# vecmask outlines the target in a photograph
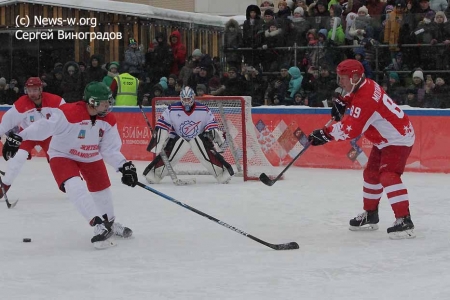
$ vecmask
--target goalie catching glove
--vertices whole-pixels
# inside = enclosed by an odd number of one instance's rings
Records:
[[[134,165],[131,161],[124,163],[122,167],[118,169],[122,174],[122,178],[121,180],[123,184],[133,187],[135,187],[138,181],[138,178],[135,166]]]
[[[10,132],[6,137],[6,141],[4,145],[3,146],[2,153],[5,160],[7,161],[11,158],[14,157],[17,152],[18,151],[23,139],[18,135],[12,132]]]
[[[204,136],[208,138],[213,142],[215,143],[221,148],[225,145],[226,139],[226,133],[216,129],[212,129],[214,130],[206,131],[204,134]]]

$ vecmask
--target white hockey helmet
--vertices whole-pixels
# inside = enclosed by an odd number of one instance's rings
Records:
[[[194,105],[194,101],[195,93],[192,88],[188,87],[190,86],[186,86],[184,87],[183,87],[180,93],[180,96],[181,102],[183,106],[186,111],[190,111],[193,105]]]

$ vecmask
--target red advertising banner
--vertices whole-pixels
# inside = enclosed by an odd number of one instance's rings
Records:
[[[322,127],[330,118],[329,109],[319,109],[295,107],[262,107],[252,109],[252,117],[260,146],[269,161],[275,166],[286,165],[299,153],[307,141],[307,135],[314,129]],[[447,129],[450,124],[450,110],[416,109],[418,110],[404,110],[410,116],[416,135],[416,141],[407,164],[407,171],[434,172],[450,172],[450,130]],[[359,169],[363,168],[371,151],[372,145],[363,135],[362,136],[352,141],[332,142],[320,147],[313,147],[307,150],[302,157],[295,162],[296,166],[307,167],[328,168]],[[121,107],[114,110],[118,125],[118,129],[122,139],[122,151],[128,159],[150,161],[153,155],[145,150],[151,138],[150,131],[139,109]],[[40,149],[34,149],[32,156],[45,156]],[[0,107],[0,118],[9,107]],[[146,108],[147,117],[151,120],[151,110]]]

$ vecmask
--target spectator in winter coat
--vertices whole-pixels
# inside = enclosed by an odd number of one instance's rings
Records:
[[[261,19],[261,12],[258,6],[252,4],[247,7],[246,12],[246,19],[243,25],[243,41],[244,47],[249,48],[255,49],[262,46],[262,41],[264,32],[262,28],[263,22]],[[249,65],[257,65],[261,62],[260,51],[245,51],[244,54],[245,63]]]
[[[128,73],[133,76],[139,79],[140,77],[141,79],[144,74],[145,63],[145,59],[144,55],[138,47],[137,41],[135,39],[131,38],[129,41],[129,45],[127,50],[125,52],[125,63],[127,70]]]
[[[103,78],[103,81],[108,87],[112,85],[111,84],[115,76],[119,75],[118,68],[119,70],[120,65],[118,62],[114,61],[108,64],[108,71],[107,75]]]
[[[92,55],[90,61],[90,65],[86,70],[85,72],[84,85],[86,85],[91,82],[94,81],[102,82],[103,78],[107,75],[107,71],[101,67],[101,60],[100,56],[96,55]]]
[[[168,78],[167,84],[167,88],[165,92],[165,95],[169,97],[174,97],[179,95],[179,92],[176,91],[175,87],[177,79],[177,76],[174,74],[170,74]]]
[[[289,68],[288,72],[290,76],[290,79],[286,95],[283,103],[282,104],[288,105],[292,105],[294,100],[295,94],[299,92],[300,91],[303,78],[298,67],[294,66]]]
[[[149,47],[149,50],[145,56],[145,68],[147,73],[151,79],[152,83],[160,79],[158,78],[164,77],[169,75],[173,62],[174,57],[173,55],[171,46],[168,44],[166,35],[162,32],[160,32],[155,34],[155,38],[157,43],[153,49]]]
[[[231,67],[240,68],[242,61],[242,54],[235,49],[242,47],[243,41],[242,32],[239,25],[237,21],[231,18],[225,25],[224,44],[226,59],[228,66]],[[231,47],[234,50],[230,50]]]
[[[365,52],[363,48],[361,47],[359,47],[354,49],[355,57],[355,59],[359,61],[363,65],[364,69],[364,74],[366,78],[373,79],[373,72],[371,67],[369,63],[365,58]]]
[[[414,94],[414,98],[408,99],[408,101],[406,104],[412,107],[423,107],[425,94],[425,89],[423,72],[421,70],[417,70],[415,71],[414,71],[412,76],[413,80],[412,84],[408,87],[408,94]]]
[[[171,33],[170,38],[170,42],[172,50],[173,58],[172,66],[169,73],[173,74],[178,75],[181,69],[184,65],[186,60],[186,56],[187,52],[186,47],[181,41],[181,36],[180,31],[176,30]]]
[[[204,84],[208,89],[208,83],[210,76],[208,76],[208,74],[207,67],[203,66],[194,69],[192,74],[188,81],[188,86],[195,90],[194,91],[195,93],[196,86],[199,84]]]
[[[182,68],[177,78],[183,81],[183,86],[184,86],[188,85],[188,81],[193,72],[194,68],[196,67],[193,60],[191,55],[188,59],[186,64]]]
[[[405,98],[406,88],[401,85],[400,80],[398,73],[394,72],[389,72],[387,87],[386,91],[393,101],[398,105],[405,105]]]
[[[270,10],[274,11],[274,4],[272,0],[263,0],[261,4],[259,9],[260,11],[260,13],[265,13],[266,10]]]
[[[61,88],[63,92],[62,96],[67,103],[70,103],[79,101],[83,98],[84,86],[83,78],[79,70],[79,66],[77,62],[73,61],[69,61],[64,65],[63,72],[63,77],[61,85]]]
[[[328,37],[327,35],[328,40],[333,40],[335,44],[339,46],[345,44],[345,34],[341,25],[341,18],[337,17],[334,17],[330,18],[330,28],[331,28],[328,32]],[[333,35],[334,22],[336,22],[336,30],[334,36],[334,40],[332,39]]]
[[[435,12],[430,10],[425,15],[424,19],[420,22],[414,31],[415,38],[417,43],[421,44],[425,44],[432,45],[436,43],[437,28],[435,24],[431,22],[435,19]],[[420,47],[419,50],[420,63],[422,68],[429,70],[434,70],[436,67],[436,59],[437,47]]]
[[[448,7],[448,1],[446,0],[430,0],[430,8],[434,11],[436,12],[441,11],[445,11]]]
[[[277,50],[271,49],[277,47],[283,47],[285,43],[285,39],[283,31],[282,26],[278,21],[272,21],[267,23],[267,30],[265,30],[264,35],[265,36],[264,43],[262,47],[264,49],[263,56],[264,54],[263,69],[271,72],[278,70],[279,66],[282,62],[283,54],[283,50]]]
[[[316,29],[317,30],[324,28],[328,30],[329,29],[329,23],[330,13],[329,13],[326,0],[319,0],[314,2],[313,2],[309,5],[308,10],[309,15],[314,22],[312,23],[312,27]]]

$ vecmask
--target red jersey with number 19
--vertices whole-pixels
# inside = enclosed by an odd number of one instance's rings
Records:
[[[327,132],[337,141],[342,140],[350,140],[364,133],[366,138],[372,142],[379,149],[392,145],[399,146],[412,146],[415,140],[415,136],[413,127],[407,115],[394,102],[375,81],[366,78],[356,91],[346,95],[344,99],[351,107],[349,115],[340,122],[335,123],[327,128]]]

